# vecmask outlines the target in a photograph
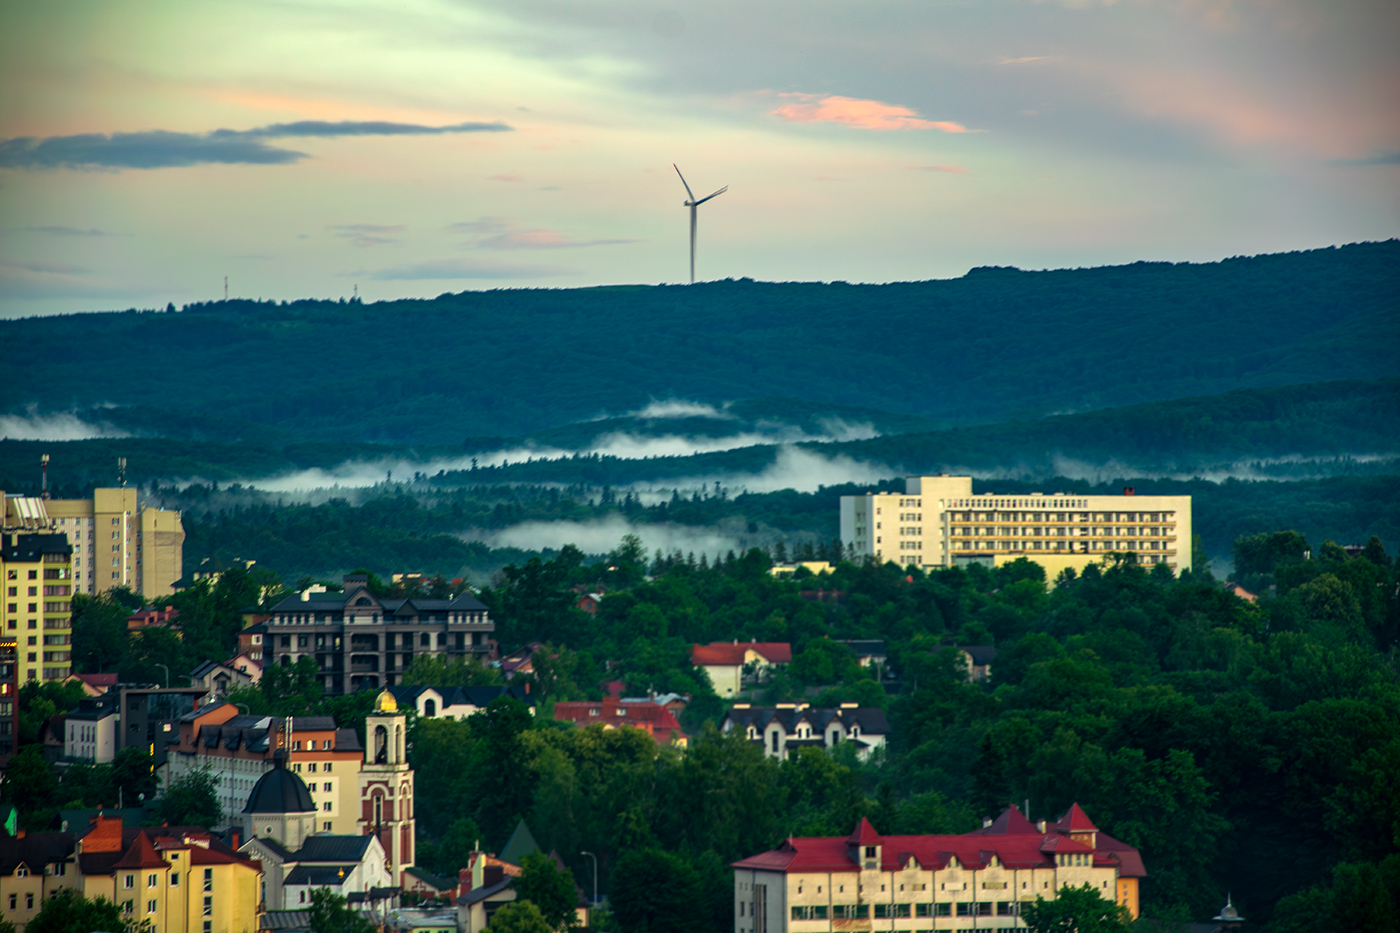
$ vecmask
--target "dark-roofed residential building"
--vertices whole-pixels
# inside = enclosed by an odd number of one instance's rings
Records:
[[[45,899],[61,889],[79,886],[73,835],[65,832],[24,834],[12,836],[0,829],[0,918],[13,923],[18,930],[23,931],[27,923],[36,916]]]
[[[959,646],[956,650],[960,653],[967,671],[967,677],[970,682],[979,682],[991,677],[992,665],[997,655],[997,649],[992,646]]]
[[[836,929],[891,930],[1017,929],[1020,906],[1038,896],[1051,900],[1062,887],[1088,885],[1138,915],[1137,887],[1145,872],[1137,850],[1098,831],[1076,804],[1059,822],[1032,824],[1013,806],[980,830],[962,835],[880,836],[864,818],[849,837],[791,838],[776,849],[735,862],[734,915],[736,933],[779,933]]]
[[[748,704],[735,704],[720,722],[721,731],[742,730],[750,741],[761,746],[767,756],[780,759],[789,757],[795,750],[807,747],[830,749],[844,742],[855,743],[859,757],[863,759],[876,749],[883,747],[890,732],[890,726],[883,710],[876,708],[862,708],[853,703],[843,704],[838,709],[814,709],[803,703],[786,703],[771,707],[753,707]]]
[[[223,701],[196,709],[180,719],[167,747],[167,780],[172,782],[192,771],[208,769],[215,778],[223,811],[235,820],[243,811],[254,785],[273,765],[275,750],[286,747],[288,768],[306,781],[317,811],[316,832],[357,833],[360,806],[358,776],[364,750],[354,729],[339,729],[331,717],[294,717],[289,719],[241,714],[235,705]]]
[[[484,660],[495,657],[494,625],[484,604],[467,593],[452,599],[380,599],[369,592],[366,575],[345,575],[343,593],[305,592],[277,603],[264,625],[263,666],[290,665],[303,656],[313,658],[322,674],[324,690],[329,696],[392,685],[418,654],[442,655],[450,659],[472,657]]]

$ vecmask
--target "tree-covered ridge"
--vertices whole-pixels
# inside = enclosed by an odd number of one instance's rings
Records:
[[[177,397],[190,414],[252,422],[306,438],[451,443],[467,435],[518,434],[642,406],[654,395],[716,400],[789,395],[941,418],[979,419],[1121,405],[1239,388],[1396,374],[1394,295],[1400,291],[1400,240],[1199,264],[1159,263],[1041,272],[978,268],[955,280],[873,285],[728,281],[694,285],[471,292],[369,305],[311,300],[286,303],[236,301],[189,305],[180,313],[103,313],[0,322],[0,340],[32,349],[8,368],[11,404],[57,410],[111,403],[163,407]],[[163,365],[112,367],[110,360],[155,358]]]

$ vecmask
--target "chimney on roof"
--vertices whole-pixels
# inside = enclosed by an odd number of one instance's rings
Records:
[[[240,846],[240,833],[238,828],[234,827],[231,831],[231,846],[236,852]]]
[[[1135,495],[1135,487],[1129,486],[1125,486],[1123,489],[1123,496],[1131,496]]]
[[[992,826],[993,820],[990,818],[984,817],[982,821],[982,827],[985,828]]]

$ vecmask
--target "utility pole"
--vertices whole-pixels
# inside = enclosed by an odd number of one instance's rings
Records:
[[[594,853],[583,851],[581,854],[588,856],[593,860],[593,903],[595,907],[598,903],[597,883],[597,858]]]

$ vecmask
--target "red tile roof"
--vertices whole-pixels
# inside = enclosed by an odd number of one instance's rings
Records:
[[[751,649],[771,663],[790,663],[792,659],[791,647],[790,643],[758,643],[754,642],[720,643],[704,645],[694,644],[691,653],[691,663],[697,665],[732,666],[744,665],[746,652]]]
[[[1141,877],[1147,875],[1137,849],[1098,832],[1096,848],[1070,838],[1068,828],[1051,827],[1043,834],[1012,806],[990,826],[964,835],[880,836],[864,818],[850,837],[789,838],[778,848],[732,863],[737,868],[785,872],[852,872],[860,869],[851,856],[852,845],[881,845],[881,871],[900,871],[911,858],[923,869],[943,869],[955,858],[963,868],[983,869],[994,857],[1008,868],[1054,867],[1056,854],[1092,854],[1095,867],[1117,867],[1120,876]],[[1065,816],[1066,823],[1094,827],[1077,805]],[[1079,832],[1095,831],[1076,827]]]
[[[614,727],[624,725],[644,730],[658,741],[669,741],[673,733],[681,737],[685,737],[680,724],[671,711],[666,706],[649,701],[637,702],[624,702],[611,697],[599,701],[566,701],[555,704],[555,721],[570,721],[583,725],[598,723]]]
[[[1073,803],[1070,808],[1055,825],[1060,829],[1067,832],[1097,832],[1097,828],[1087,816],[1077,803]]]
[[[880,843],[880,837],[867,818],[863,817],[853,833],[848,839],[850,843],[863,845],[870,844],[876,844]]]
[[[169,865],[159,854],[149,837],[144,833],[139,833],[134,842],[121,859],[113,865],[113,869],[130,869],[165,868]]]

